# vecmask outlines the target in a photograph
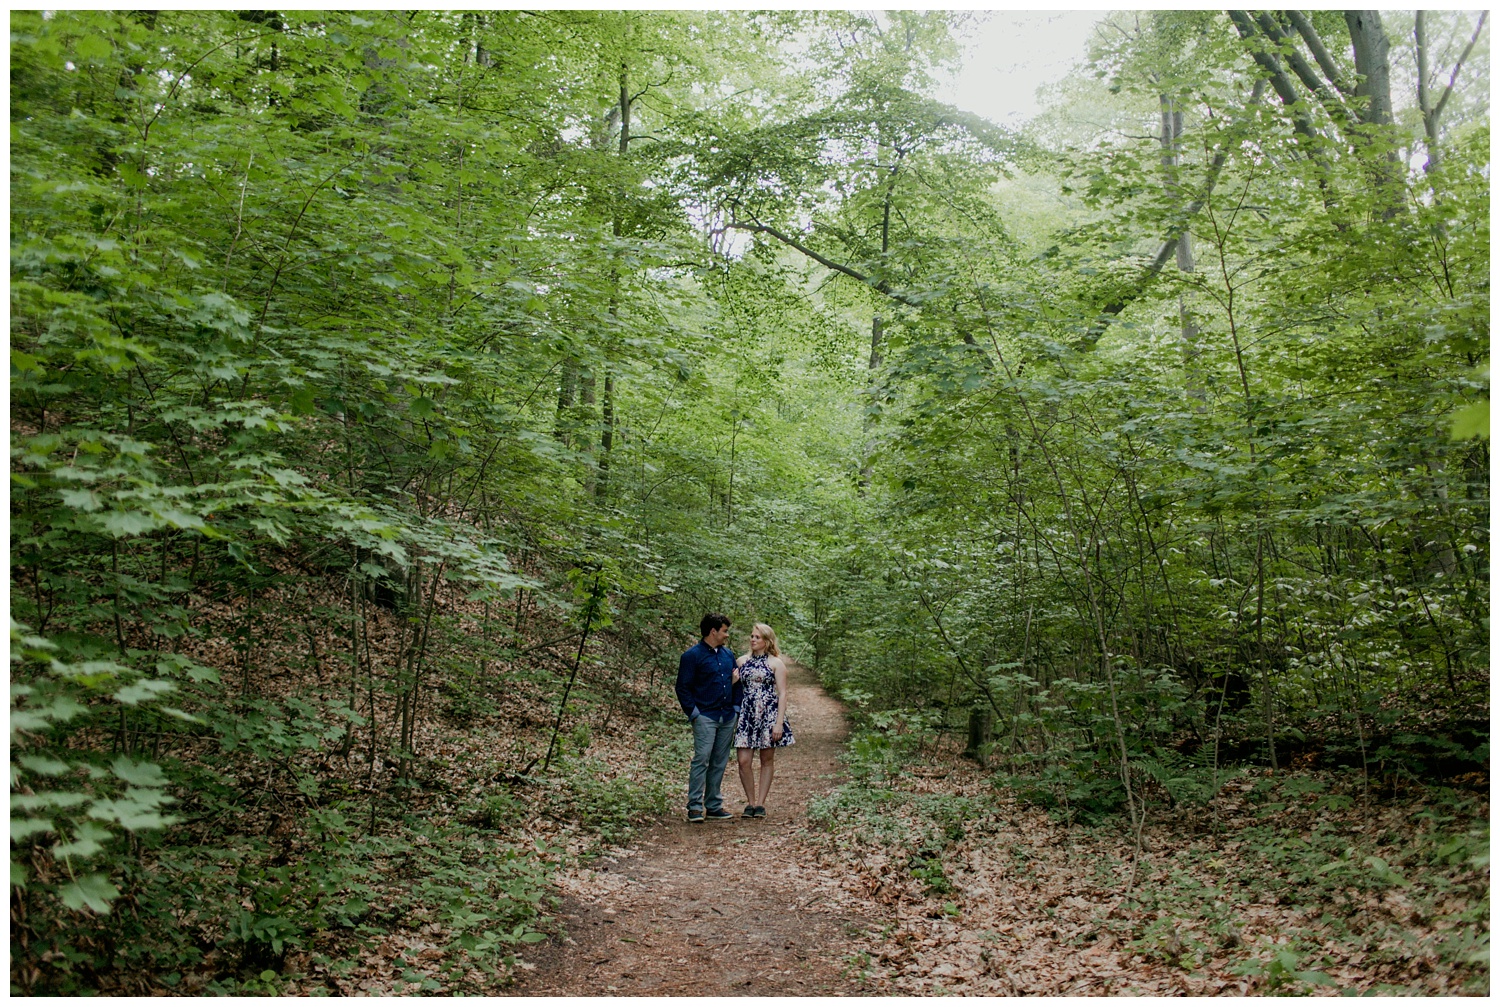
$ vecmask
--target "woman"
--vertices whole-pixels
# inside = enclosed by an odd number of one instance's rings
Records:
[[[774,774],[774,753],[776,748],[794,744],[791,726],[786,717],[786,667],[780,656],[775,633],[767,624],[755,623],[750,636],[750,652],[737,659],[734,680],[743,690],[739,717],[734,742],[737,749],[739,776],[749,802],[741,816],[745,818],[763,818],[766,814],[764,803],[768,796]],[[759,750],[761,771],[758,799],[753,770],[753,754]]]

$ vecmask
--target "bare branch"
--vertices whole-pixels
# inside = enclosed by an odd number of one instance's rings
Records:
[[[1429,67],[1428,63],[1429,45],[1426,30],[1426,11],[1417,10],[1414,29],[1418,75],[1417,88],[1419,109],[1422,117],[1428,155],[1423,172],[1430,173],[1437,167],[1440,157],[1438,148],[1441,114],[1455,87],[1460,71],[1472,51],[1487,18],[1487,10],[1481,13],[1468,44],[1455,64],[1448,84],[1436,106],[1431,105],[1428,85]]]
[[[1255,14],[1256,22],[1267,37],[1277,44],[1287,63],[1300,81],[1313,93],[1332,116],[1351,119],[1357,123],[1358,119],[1339,99],[1338,95],[1327,86],[1301,54],[1290,34],[1269,12],[1262,11]]]
[[[1182,238],[1188,231],[1191,221],[1206,204],[1214,189],[1231,149],[1235,146],[1230,136],[1222,143],[1209,166],[1206,178],[1197,196],[1186,208],[1133,289],[1102,309],[1099,317],[1087,332],[1086,338],[1090,344],[1097,343],[1112,322],[1128,305],[1141,296],[1152,279],[1161,273],[1168,261],[1172,259]],[[1263,95],[1265,82],[1257,80],[1246,110],[1258,105]]]
[[[1462,67],[1472,51],[1487,19],[1488,11],[1482,11],[1476,25],[1474,32],[1454,68],[1448,84],[1433,113],[1435,117],[1440,117],[1444,108],[1452,93]]]
[[[1316,30],[1301,11],[1291,10],[1284,12],[1302,37],[1319,66],[1329,81],[1340,94],[1347,96],[1349,92],[1345,84],[1340,70],[1324,45]]]
[[[1232,10],[1228,13],[1242,39],[1249,44],[1252,56],[1256,62],[1268,75],[1269,82],[1285,106],[1292,111],[1294,130],[1310,139],[1318,139],[1319,135],[1307,114],[1305,103],[1299,107],[1299,94],[1292,79],[1281,65],[1281,61],[1262,44],[1265,39],[1248,12]]]

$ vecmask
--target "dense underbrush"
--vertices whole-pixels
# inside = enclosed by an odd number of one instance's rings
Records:
[[[268,646],[245,681],[226,684],[199,659],[132,652],[119,661],[66,651],[71,644],[18,634],[12,642],[21,688],[13,704],[12,992],[33,995],[481,993],[503,986],[549,929],[549,880],[556,870],[626,838],[637,823],[665,808],[663,760],[677,753],[671,746],[639,743],[666,733],[649,694],[616,686],[594,666],[585,667],[570,698],[551,759],[545,763],[562,669],[543,661],[491,663],[486,677],[443,672],[433,679],[416,732],[420,753],[405,761],[368,749],[367,705]],[[462,728],[452,723],[454,699],[467,708]]]
[[[1454,787],[1409,785],[1397,799],[1367,795],[1362,776],[1346,772],[1239,767],[1201,801],[1148,804],[1139,853],[1123,813],[1101,814],[1088,825],[1026,796],[1014,774],[988,774],[941,745],[922,747],[918,736],[865,730],[850,743],[850,780],[811,810],[828,859],[858,872],[854,883],[888,908],[893,920],[856,965],[875,989],[897,992],[1040,994],[1276,992],[1445,995],[1488,991],[1488,801],[1483,794]]]

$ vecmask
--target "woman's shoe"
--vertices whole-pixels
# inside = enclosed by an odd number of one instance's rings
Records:
[[[751,805],[747,805],[741,815],[742,818],[753,818],[757,809],[756,806]]]
[[[764,806],[756,806],[750,810],[754,813],[752,817],[761,818],[766,818],[766,810]]]

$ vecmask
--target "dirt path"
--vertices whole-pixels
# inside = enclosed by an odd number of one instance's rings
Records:
[[[847,731],[840,705],[824,693],[809,670],[793,664],[789,676],[789,714],[797,741],[778,753],[776,776],[764,819],[688,824],[679,810],[647,831],[628,853],[564,875],[560,884],[567,894],[560,915],[568,937],[527,956],[533,965],[508,992],[516,995],[838,995],[858,992],[857,981],[846,974],[851,939],[870,922],[851,912],[833,870],[820,866],[801,833],[809,799],[830,789],[840,768],[836,760]],[[732,757],[723,785],[725,807],[737,813],[746,804]]]

